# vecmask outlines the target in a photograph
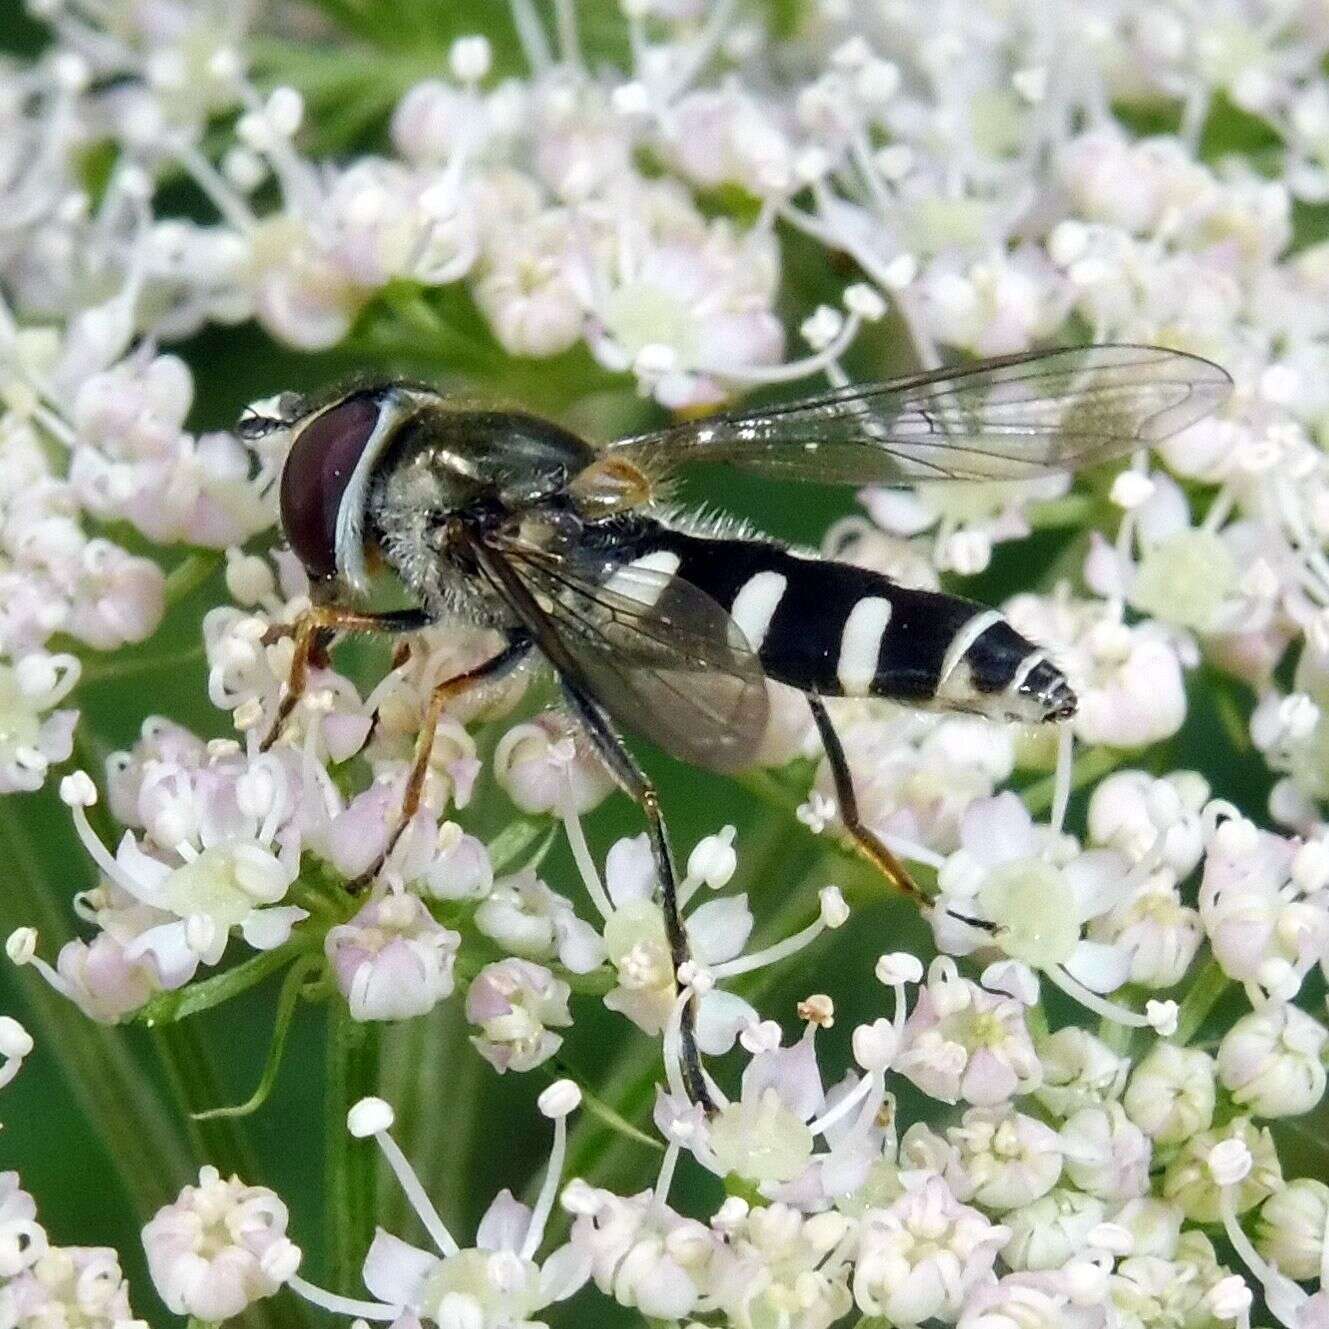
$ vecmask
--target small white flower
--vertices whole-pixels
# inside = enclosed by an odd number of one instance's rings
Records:
[[[969,1290],[987,1279],[1009,1229],[993,1225],[976,1210],[958,1202],[940,1177],[932,1176],[887,1207],[868,1211],[861,1221],[853,1278],[854,1302],[865,1315],[879,1315],[901,1325],[915,1325],[935,1316],[956,1317]]]
[[[1003,1214],[1003,1224],[1009,1228],[1011,1236],[1002,1249],[1002,1259],[1013,1268],[1029,1270],[1058,1269],[1087,1248],[1089,1234],[1107,1215],[1107,1203],[1096,1197],[1063,1185],[1027,1205]]]
[[[54,710],[77,684],[82,667],[75,656],[35,652],[12,664],[0,664],[0,794],[36,790],[43,784],[49,767],[67,759],[71,755],[77,712],[73,710]]]
[[[1220,1187],[1230,1190],[1235,1214],[1242,1214],[1282,1186],[1282,1174],[1274,1143],[1267,1129],[1256,1129],[1247,1118],[1237,1118],[1219,1130],[1204,1131],[1189,1138],[1168,1163],[1159,1189],[1162,1197],[1179,1205],[1192,1222],[1211,1223],[1220,1219]]]
[[[1083,1107],[1100,1105],[1121,1095],[1130,1067],[1129,1059],[1115,1052],[1097,1036],[1076,1026],[1067,1026],[1037,1040],[1037,1051],[1043,1070],[1043,1082],[1034,1092],[1039,1101],[1058,1117],[1067,1118]]]
[[[947,1129],[947,1139],[958,1149],[957,1168],[965,1180],[965,1198],[982,1207],[1000,1212],[1028,1205],[1055,1186],[1062,1172],[1062,1149],[1057,1132],[1040,1121],[1007,1108],[973,1108],[966,1112],[959,1125]]]
[[[563,1205],[576,1215],[570,1241],[589,1255],[592,1275],[599,1289],[623,1306],[656,1320],[681,1320],[692,1314],[710,1280],[710,1267],[722,1247],[715,1234],[701,1222],[678,1215],[650,1190],[626,1199],[607,1191],[578,1186],[574,1181],[564,1192]]]
[[[847,1260],[832,1258],[849,1228],[849,1220],[834,1210],[808,1215],[780,1203],[740,1211],[735,1207],[732,1221],[723,1221],[718,1213],[712,1224],[724,1239],[714,1258],[709,1281],[711,1293],[727,1322],[752,1328],[782,1320],[801,1329],[832,1325],[853,1307],[848,1285],[849,1269]]]
[[[1086,1107],[1074,1114],[1062,1127],[1061,1136],[1066,1175],[1081,1189],[1107,1200],[1125,1201],[1145,1193],[1149,1188],[1150,1140],[1128,1117],[1121,1103],[1110,1102],[1100,1107]]]
[[[42,1257],[48,1249],[48,1240],[45,1231],[37,1221],[37,1209],[34,1199],[19,1186],[19,1173],[12,1171],[0,1172],[0,1278],[10,1279],[16,1277]]]
[[[506,950],[524,958],[540,961],[556,958],[574,973],[587,973],[603,962],[606,949],[592,926],[578,917],[570,901],[538,879],[533,868],[497,881],[476,911],[475,922],[478,929]]]
[[[175,1202],[161,1209],[143,1229],[143,1242],[153,1283],[169,1310],[207,1321],[221,1321],[240,1314],[249,1305],[276,1292],[297,1270],[301,1254],[286,1235],[287,1208],[269,1188],[247,1186],[236,1178],[224,1181],[215,1168],[203,1167],[196,1186],[186,1186]]]
[[[93,1329],[142,1329],[146,1322],[134,1319],[129,1302],[129,1291],[114,1250],[107,1248],[46,1246],[33,1264],[7,1283],[0,1295],[6,1316],[15,1325],[78,1325]]]
[[[546,1103],[555,1122],[549,1166],[533,1207],[517,1202],[509,1190],[500,1191],[479,1223],[473,1247],[460,1248],[429,1200],[409,1161],[390,1134],[392,1111],[381,1099],[362,1100],[352,1112],[352,1130],[373,1136],[404,1189],[417,1218],[434,1243],[435,1251],[415,1247],[379,1228],[363,1263],[364,1286],[378,1301],[350,1303],[375,1320],[407,1325],[425,1319],[445,1329],[504,1329],[542,1322],[534,1318],[547,1306],[570,1297],[590,1278],[591,1255],[573,1242],[557,1248],[541,1262],[536,1260],[557,1193],[567,1146],[567,1112],[578,1095],[575,1087],[558,1081]],[[292,1289],[318,1307],[339,1314],[346,1314],[348,1301],[301,1278],[292,1270],[288,1276]]]

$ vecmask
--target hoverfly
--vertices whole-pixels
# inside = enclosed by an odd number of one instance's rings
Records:
[[[751,762],[767,721],[767,678],[804,692],[829,760],[843,827],[894,885],[916,894],[906,870],[858,815],[851,776],[823,698],[863,696],[1022,721],[1060,721],[1074,715],[1077,700],[1063,672],[994,609],[951,595],[907,588],[879,573],[825,559],[676,510],[667,503],[668,479],[691,462],[719,462],[780,480],[887,485],[956,480],[1017,480],[1091,465],[1157,442],[1211,412],[1231,386],[1222,368],[1189,354],[1148,346],[1098,345],[1007,356],[964,367],[840,389],[790,403],[692,420],[597,448],[556,424],[521,412],[461,406],[429,387],[398,380],[365,385],[318,403],[289,398],[250,409],[238,427],[247,438],[288,430],[292,438],[279,489],[285,538],[310,575],[312,607],[296,627],[294,662],[269,743],[299,700],[310,664],[333,635],[349,631],[399,633],[450,620],[496,628],[506,643],[486,662],[437,686],[429,704],[403,798],[402,826],[418,807],[438,722],[451,699],[538,656],[554,671],[569,710],[618,785],[641,807],[648,825],[675,967],[688,958],[667,831],[654,788],[624,743],[624,731],[649,738],[677,759],[729,773]],[[411,608],[385,614],[362,610],[371,561],[386,563],[411,598]],[[685,1013],[685,1070],[693,1099],[709,1102]]]

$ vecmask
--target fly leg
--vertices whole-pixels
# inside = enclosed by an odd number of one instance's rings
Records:
[[[665,928],[675,976],[691,958],[676,891],[676,870],[657,793],[602,710],[585,694],[564,679],[564,692],[594,749],[620,788],[640,807],[646,819],[657,873],[660,880]],[[684,1007],[681,1019],[682,1066],[684,1082],[690,1099],[711,1114],[715,1107],[705,1083],[695,1036],[695,996]]]
[[[517,629],[508,633],[508,643],[498,653],[469,670],[442,681],[433,688],[417,738],[398,821],[383,852],[367,870],[347,884],[347,891],[353,894],[362,890],[376,877],[388,855],[419,808],[438,726],[449,703],[475,685],[501,678],[519,666],[530,654],[533,640],[525,630]]]
[[[853,840],[858,851],[878,869],[891,885],[912,899],[921,907],[929,905],[929,901],[910,876],[906,868],[880,838],[861,821],[852,777],[842,745],[820,697],[809,693],[807,699],[825,751],[835,788],[841,823]]]
[[[313,605],[298,618],[293,629],[275,625],[265,636],[263,644],[271,644],[283,635],[293,635],[295,644],[292,664],[273,724],[260,744],[260,751],[268,751],[279,737],[307,688],[310,665],[320,659],[332,635],[345,632],[382,633],[392,634],[420,630],[432,621],[419,609],[410,609],[379,614],[365,613],[335,605]]]

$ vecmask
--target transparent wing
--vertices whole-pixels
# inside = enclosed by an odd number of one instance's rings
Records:
[[[1106,344],[1016,355],[881,383],[848,386],[814,398],[738,414],[721,414],[611,444],[605,452],[626,457],[656,475],[695,461],[721,461],[773,477],[836,483],[905,484],[931,480],[1022,479],[1091,465],[1157,442],[1215,410],[1231,388],[1231,379],[1221,367],[1189,354],[1156,347]]]
[[[691,583],[655,569],[597,557],[568,558],[518,541],[494,536],[485,546],[519,581],[539,611],[540,623],[527,623],[556,669],[564,651],[583,685],[621,728],[648,738],[675,757],[694,765],[728,774],[751,763],[766,728],[768,699],[763,669],[738,626],[715,600]]]

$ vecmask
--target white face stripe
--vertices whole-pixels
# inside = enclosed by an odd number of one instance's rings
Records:
[[[735,597],[731,611],[731,616],[746,638],[754,652],[760,650],[787,585],[787,577],[770,569],[756,574],[747,581]]]
[[[958,631],[946,651],[939,675],[936,692],[940,695],[960,662],[979,638],[991,627],[1004,620],[1002,614],[998,610],[988,609],[976,613]]]
[[[617,570],[605,584],[607,590],[648,607],[653,607],[667,588],[670,579],[677,571],[681,561],[679,555],[665,549],[658,549],[646,554]],[[640,570],[657,575],[633,575]]]
[[[868,693],[877,672],[882,640],[892,614],[892,603],[884,597],[864,597],[853,607],[844,625],[837,668],[837,678],[845,694],[851,696],[862,696]]]
[[[362,452],[341,499],[337,514],[334,545],[335,564],[341,577],[357,592],[365,593],[369,588],[364,549],[364,520],[371,474],[387,442],[409,404],[399,391],[393,390],[383,397],[374,429]],[[302,424],[302,429],[327,412],[321,412]],[[336,409],[339,401],[327,409]]]

